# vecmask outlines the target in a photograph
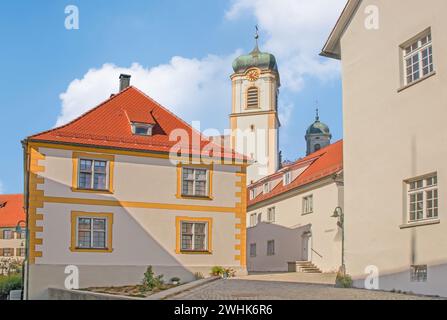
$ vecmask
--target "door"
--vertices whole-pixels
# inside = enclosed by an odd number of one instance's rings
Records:
[[[312,236],[311,232],[305,232],[302,237],[302,260],[311,262],[312,260]]]

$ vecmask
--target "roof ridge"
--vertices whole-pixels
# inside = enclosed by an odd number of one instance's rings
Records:
[[[34,137],[52,132],[58,130],[62,129],[66,127],[83,118],[94,111],[98,109],[122,94],[134,86],[130,86],[116,94],[112,94],[108,99],[103,101],[91,109],[83,113],[79,116],[65,124],[54,128],[37,133],[28,137],[27,139],[33,138]]]

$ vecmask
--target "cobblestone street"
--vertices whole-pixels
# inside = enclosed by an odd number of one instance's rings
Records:
[[[377,291],[371,291],[356,289],[339,289],[332,286],[313,284],[294,283],[274,281],[265,281],[238,279],[231,279],[227,280],[218,280],[197,288],[182,293],[170,299],[185,300],[425,300],[431,298]]]

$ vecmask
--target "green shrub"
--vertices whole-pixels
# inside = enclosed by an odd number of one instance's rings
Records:
[[[337,274],[336,283],[336,287],[341,288],[352,288],[353,284],[353,281],[350,275],[340,273]]]
[[[149,266],[144,274],[143,284],[143,288],[150,291],[156,288],[160,289],[161,288],[162,288],[164,284],[163,275],[161,275],[155,276],[155,275],[152,269],[152,266]]]
[[[5,300],[9,294],[10,290],[20,290],[22,287],[22,279],[20,274],[14,274],[16,275],[5,276],[1,276],[0,274],[0,300]]]
[[[194,276],[196,280],[201,280],[205,278],[204,276],[201,272],[198,272],[194,273]]]
[[[211,270],[211,275],[214,276],[223,276],[225,272],[225,269],[223,267],[219,266],[214,266]]]

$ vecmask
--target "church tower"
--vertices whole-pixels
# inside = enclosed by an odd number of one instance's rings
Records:
[[[279,130],[280,124],[278,116],[278,100],[280,81],[276,60],[273,54],[261,52],[258,46],[258,32],[255,37],[256,45],[251,53],[238,57],[233,64],[234,72],[231,77],[232,83],[232,111],[230,118],[232,132],[231,141],[232,147],[238,152],[249,156],[255,162],[247,169],[247,180],[249,184],[276,172],[279,168]]]
[[[316,110],[316,115],[315,122],[310,126],[306,132],[305,138],[307,143],[307,155],[311,154],[331,144],[331,140],[332,136],[330,130],[328,126],[320,121],[319,112],[318,107]]]

